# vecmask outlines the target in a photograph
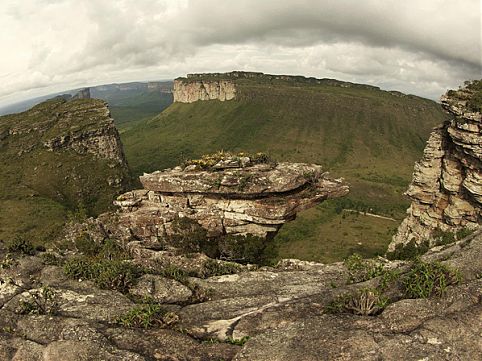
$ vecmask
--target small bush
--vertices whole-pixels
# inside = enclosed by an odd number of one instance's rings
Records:
[[[386,257],[390,260],[412,260],[426,253],[429,249],[429,241],[425,240],[418,244],[412,239],[406,244],[399,243],[395,246],[395,250],[391,252],[387,252]]]
[[[456,239],[459,240],[463,239],[474,233],[474,230],[473,230],[466,228],[461,228],[463,229],[459,229],[456,233]]]
[[[346,259],[344,262],[345,267],[349,270],[349,279],[350,283],[354,283],[363,282],[376,277],[384,275],[386,271],[383,265],[373,260],[367,260],[363,259],[360,255],[355,253]]]
[[[67,261],[64,266],[64,273],[71,278],[91,280],[100,288],[117,290],[124,293],[127,292],[129,288],[135,284],[136,280],[140,277],[143,272],[136,266],[124,261],[116,260],[91,260],[84,258],[74,258]]]
[[[220,250],[220,258],[245,264],[250,263],[261,265],[272,265],[274,262],[278,254],[277,244],[272,240],[267,239],[250,234],[246,235],[228,235],[219,240]]]
[[[22,237],[18,236],[17,236],[6,244],[8,252],[15,253],[20,253],[26,255],[33,255],[36,253],[35,248],[31,242]]]
[[[350,313],[365,316],[370,316],[377,315],[382,312],[384,308],[388,305],[389,299],[381,294],[379,290],[371,288],[369,289],[363,289],[355,293],[351,294],[342,295],[331,302],[325,307],[325,311],[329,313]]]
[[[46,265],[50,265],[57,266],[63,265],[64,262],[62,258],[53,253],[48,252],[41,255],[42,262]]]
[[[171,325],[178,321],[178,316],[171,312],[168,312],[158,304],[154,303],[148,303],[148,304],[136,306],[125,314],[119,317],[116,322],[118,324],[125,327],[148,328]]]
[[[442,295],[445,291],[448,285],[455,284],[460,281],[460,275],[457,271],[453,270],[439,262],[435,262],[429,263],[417,260],[412,266],[409,272],[402,277],[402,284],[406,298],[427,298],[433,295]]]
[[[173,234],[169,238],[171,244],[185,252],[195,252],[204,251],[209,255],[212,253],[209,249],[207,239],[207,231],[198,223],[196,221],[186,217],[176,217],[172,223]]]
[[[447,231],[443,231],[439,228],[436,228],[432,234],[432,235],[434,239],[434,244],[437,246],[450,244],[455,242],[455,237],[454,233]]]
[[[243,336],[243,337],[239,339],[235,339],[231,337],[227,337],[225,340],[225,342],[233,345],[242,346],[251,338],[248,336]]]
[[[57,295],[54,290],[48,287],[44,287],[38,291],[28,291],[29,297],[30,298],[21,300],[19,306],[15,311],[16,313],[24,315],[54,315],[58,313],[59,309],[59,305],[57,299]]]
[[[202,272],[202,276],[206,278],[208,277],[239,273],[242,269],[240,265],[236,263],[232,262],[226,262],[209,259],[205,264]]]

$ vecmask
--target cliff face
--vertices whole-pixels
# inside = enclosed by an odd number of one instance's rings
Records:
[[[236,95],[236,87],[233,81],[220,79],[218,80],[209,80],[187,81],[180,79],[176,79],[174,82],[174,88],[173,92],[174,98],[174,102],[191,103],[200,100],[216,100],[225,101],[235,99]]]
[[[239,92],[235,83],[240,80],[248,80],[266,82],[280,81],[288,83],[294,83],[312,85],[321,85],[319,84],[349,88],[359,88],[376,90],[380,88],[368,85],[356,84],[327,78],[321,79],[310,77],[287,75],[275,75],[258,72],[233,71],[226,73],[207,73],[189,74],[184,78],[177,78],[174,82],[174,102],[191,103],[200,100],[217,100],[224,101],[236,99]]]
[[[125,190],[129,181],[128,169],[119,136],[105,102],[97,99],[58,97],[37,105],[26,112],[0,117],[0,162],[2,170],[0,176],[0,239],[11,239],[21,232],[25,236],[33,239],[51,241],[58,235],[69,213],[86,213],[94,215],[104,212],[112,205],[112,198]],[[16,217],[11,216],[12,209],[16,211]]]
[[[477,103],[480,99],[482,90],[479,82],[474,82],[457,91],[450,91],[442,97],[442,106],[453,118],[433,131],[427,143],[422,160],[416,163],[414,170],[412,183],[406,193],[412,200],[411,206],[407,211],[408,215],[400,226],[389,247],[389,251],[393,251],[397,245],[413,241],[417,244],[435,238],[432,242],[437,242],[437,237],[443,232],[456,232],[463,229],[476,229],[482,220],[482,156],[481,115]]]
[[[80,154],[90,154],[97,158],[113,161],[127,168],[127,166],[119,134],[110,115],[106,102],[95,99],[75,102],[76,101],[61,102],[56,109],[54,122],[53,126],[49,129],[44,138],[43,145],[50,151],[58,151],[64,149],[70,149]]]

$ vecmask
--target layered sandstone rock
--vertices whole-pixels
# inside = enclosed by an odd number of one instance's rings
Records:
[[[318,165],[297,163],[268,163],[254,164],[249,157],[223,159],[209,169],[205,170],[198,166],[193,165],[145,174],[139,178],[145,189],[124,193],[114,203],[120,207],[118,214],[120,227],[124,232],[124,236],[153,241],[166,238],[174,232],[173,225],[176,219],[187,218],[198,223],[208,232],[208,236],[215,237],[223,235],[253,235],[265,237],[274,235],[284,223],[295,218],[297,212],[321,202],[326,199],[343,196],[348,192],[348,187],[339,179],[331,179]]]
[[[73,99],[68,101],[59,98],[59,104],[55,111],[55,119],[52,120],[53,126],[49,128],[44,137],[43,144],[49,151],[59,151],[63,149],[70,149],[80,154],[91,154],[98,158],[109,160],[127,167],[122,145],[119,134],[115,126],[106,102],[98,99],[80,98]]]
[[[174,91],[173,89],[174,102],[186,103],[190,103],[201,100],[215,100],[226,101],[235,99],[236,95],[236,87],[234,82],[230,80],[219,79],[211,80],[207,80],[187,81],[183,79],[176,79],[174,82]]]
[[[442,97],[442,105],[452,118],[442,126],[433,131],[427,143],[422,160],[415,164],[412,182],[406,194],[412,199],[407,218],[403,221],[388,250],[393,251],[398,244],[405,244],[413,240],[417,243],[433,238],[434,230],[445,232],[455,232],[464,228],[473,229],[478,227],[482,218],[482,152],[481,113],[474,110],[472,104],[481,92],[477,87],[476,82],[456,91],[450,91]]]

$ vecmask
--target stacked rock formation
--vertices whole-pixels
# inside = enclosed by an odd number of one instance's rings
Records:
[[[412,183],[406,193],[412,200],[408,213],[389,247],[389,251],[393,251],[398,244],[405,244],[412,241],[419,243],[430,240],[433,236],[435,230],[445,232],[456,232],[462,229],[474,229],[478,227],[482,218],[482,153],[481,116],[480,109],[475,105],[476,101],[481,96],[480,82],[476,81],[457,91],[450,91],[441,98],[443,108],[451,115],[451,119],[441,126],[433,131],[427,143],[422,160],[415,165]]]
[[[207,170],[196,164],[142,175],[140,179],[145,189],[131,191],[120,196],[115,203],[120,207],[118,221],[124,233],[121,237],[125,239],[131,237],[147,241],[163,240],[173,233],[173,221],[180,218],[187,218],[198,223],[208,232],[208,236],[215,237],[223,235],[245,235],[249,234],[261,237],[273,236],[284,223],[295,218],[297,212],[321,202],[326,199],[345,195],[349,188],[339,179],[331,179],[318,165],[297,163],[255,163],[251,157],[228,157],[220,160]]]

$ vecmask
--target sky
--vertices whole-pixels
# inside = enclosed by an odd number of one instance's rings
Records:
[[[274,74],[289,74],[329,78],[375,85],[388,90],[395,90],[436,99],[448,89],[458,87],[464,80],[482,78],[481,0],[180,0],[0,0],[0,106],[38,96],[80,87],[120,82],[172,79],[192,72],[257,71]]]

